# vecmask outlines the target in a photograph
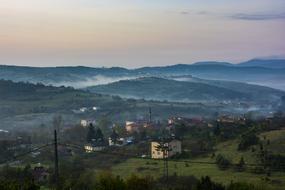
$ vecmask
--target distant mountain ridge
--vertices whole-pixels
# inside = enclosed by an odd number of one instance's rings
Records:
[[[272,68],[276,69],[285,68],[285,59],[274,59],[270,60],[258,59],[251,59],[253,60],[249,60],[249,61],[238,64],[238,66],[247,67],[259,67]]]
[[[226,62],[220,62],[212,61],[208,61],[206,62],[198,62],[191,64],[194,65],[218,65],[229,66],[233,66],[233,64]]]
[[[22,81],[36,83],[42,83],[46,85],[65,86],[72,86],[76,88],[91,86],[99,84],[104,84],[121,80],[143,77],[156,76],[162,77],[172,75],[192,75],[199,78],[214,80],[226,80],[251,83],[253,84],[257,84],[275,88],[285,90],[285,68],[277,68],[277,65],[283,65],[283,60],[252,60],[247,62],[239,64],[233,64],[225,62],[200,62],[192,64],[181,64],[159,67],[146,67],[135,69],[128,69],[119,67],[105,68],[96,68],[79,66],[75,67],[25,67],[0,65],[0,79],[11,80],[17,82]],[[273,68],[269,67],[271,62]]]

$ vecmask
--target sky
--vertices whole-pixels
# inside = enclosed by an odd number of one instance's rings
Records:
[[[137,0],[0,0],[0,64],[9,65],[49,66],[69,66],[81,65],[95,67],[107,67],[118,66],[130,68],[135,68],[145,66],[159,66],[181,63],[192,63],[198,61],[226,61],[236,63],[254,58],[272,56],[285,56],[285,0],[279,0]]]

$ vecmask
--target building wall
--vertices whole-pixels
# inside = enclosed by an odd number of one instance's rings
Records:
[[[87,120],[81,120],[81,126],[83,127],[87,127],[88,123]]]
[[[169,143],[169,147],[171,150],[170,152],[169,150],[169,155],[167,156],[171,157],[177,154],[180,154],[182,151],[181,145],[181,141],[177,140],[174,140]]]
[[[139,127],[137,123],[133,122],[131,122],[127,121],[125,126],[126,130],[126,131],[131,133],[136,131],[137,133],[139,131]]]
[[[168,143],[167,143],[169,147],[170,151],[166,153],[165,157],[171,157],[177,154],[180,154],[182,151],[181,145],[181,141],[177,140],[174,140],[172,141]],[[160,144],[157,142],[151,142],[151,158],[156,159],[163,159],[163,152],[158,150],[156,150],[158,145]]]
[[[163,152],[161,151],[156,150],[158,145],[160,144],[157,142],[151,142],[151,158],[156,159],[163,159]]]
[[[101,151],[105,149],[106,148],[102,146],[94,147],[96,146],[86,145],[84,147],[86,153],[96,152],[97,151]]]

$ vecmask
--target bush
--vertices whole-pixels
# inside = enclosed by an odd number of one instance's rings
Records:
[[[229,160],[222,155],[220,154],[218,154],[216,158],[216,162],[219,168],[223,170],[228,169],[230,167],[231,163]]]
[[[257,166],[253,168],[252,173],[259,174],[264,174],[265,172],[265,171],[264,167],[258,166]]]
[[[248,149],[250,146],[255,145],[259,143],[259,138],[254,133],[250,132],[251,133],[248,133],[244,135],[241,136],[241,140],[238,146],[238,150],[241,151]]]
[[[245,170],[245,162],[243,157],[241,157],[239,162],[240,163],[236,164],[236,170],[240,172]]]
[[[222,184],[216,183],[211,181],[210,177],[206,176],[207,177],[202,177],[200,181],[197,184],[197,190],[225,190],[225,188]]]
[[[152,178],[140,178],[136,176],[131,176],[128,180],[127,178],[126,184],[126,188],[127,186],[126,190],[150,190],[154,189],[154,185],[153,180]]]
[[[263,188],[257,187],[252,184],[245,183],[241,183],[240,182],[236,183],[231,183],[227,188],[227,190],[264,190],[262,189],[266,190]]]
[[[0,180],[0,189],[3,190],[20,190],[18,189],[25,190],[39,190],[40,188],[40,187],[29,180],[25,180],[24,182],[20,182],[15,180]]]

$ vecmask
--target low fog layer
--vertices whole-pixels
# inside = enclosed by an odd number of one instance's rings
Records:
[[[61,82],[53,84],[50,85],[59,86],[64,86],[69,87],[67,86],[73,87],[77,89],[80,89],[92,86],[103,85],[108,84],[119,81],[124,80],[129,80],[137,78],[138,77],[109,77],[101,75],[97,75],[97,76],[92,77],[73,82]]]

